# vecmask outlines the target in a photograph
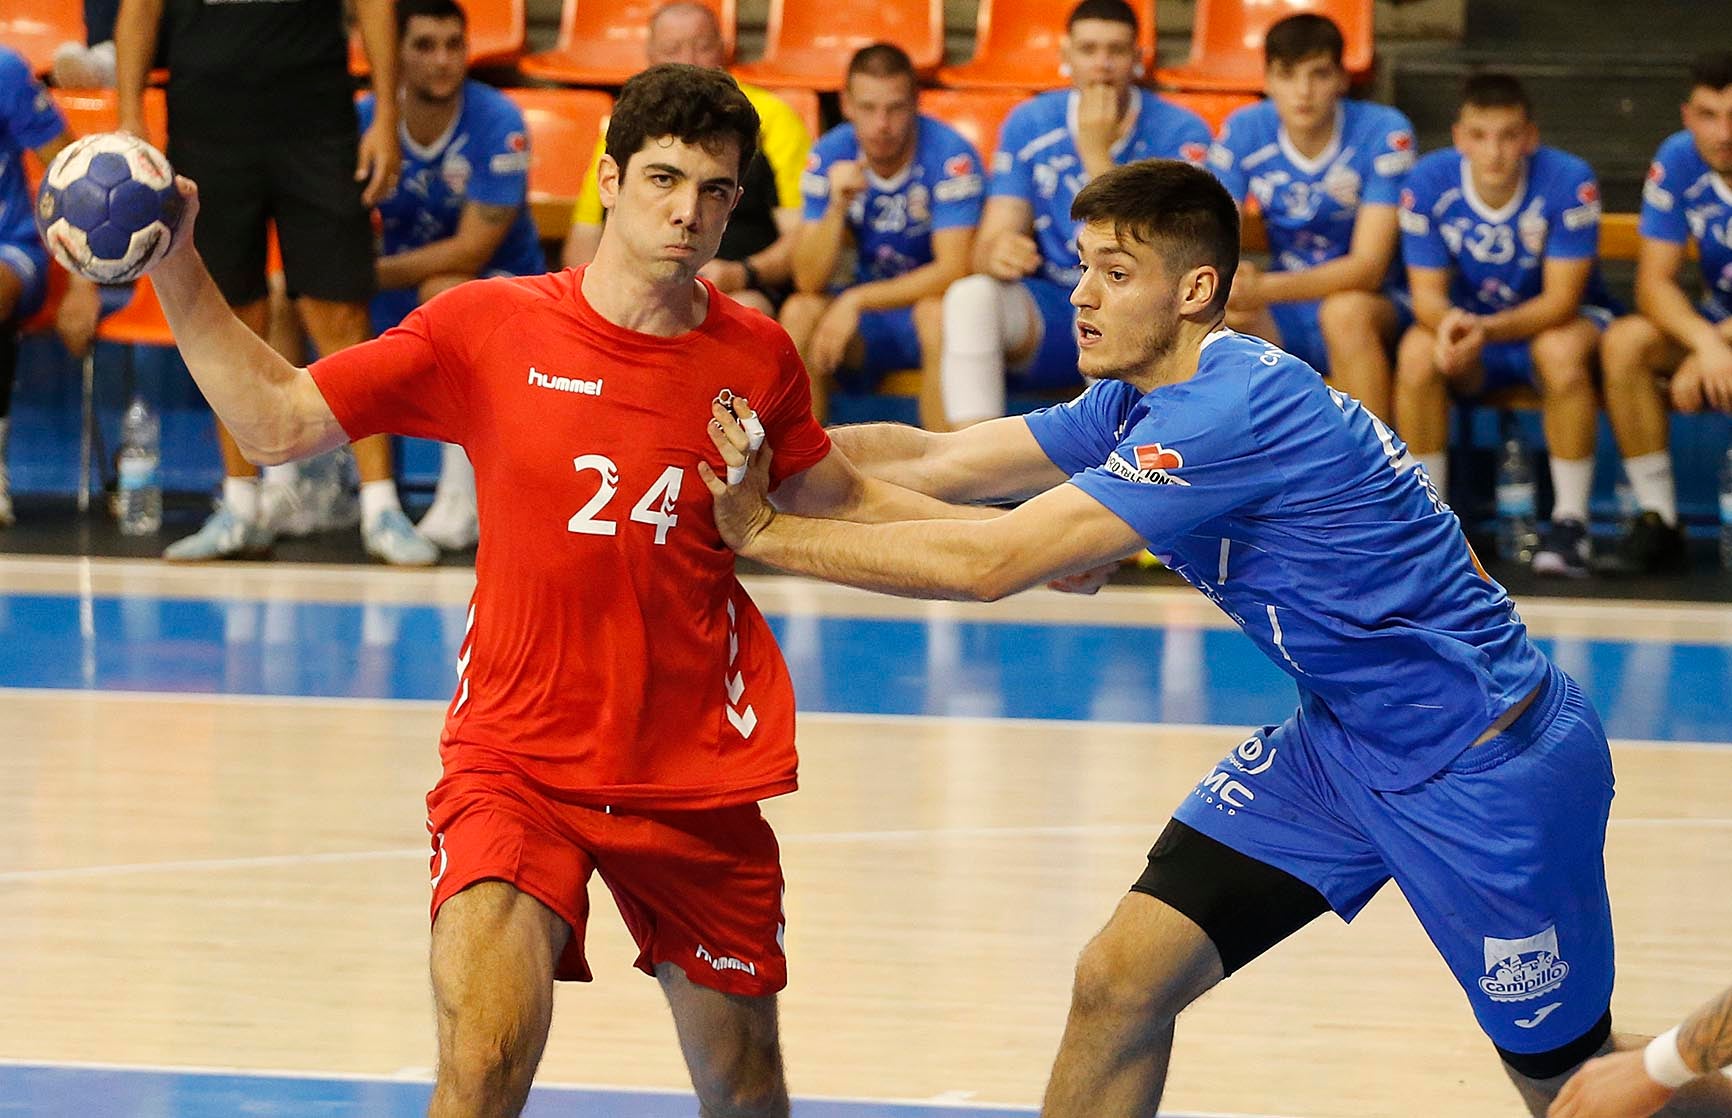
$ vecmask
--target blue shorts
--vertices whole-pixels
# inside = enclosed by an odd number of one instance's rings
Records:
[[[913,307],[863,311],[859,317],[858,332],[864,346],[864,358],[858,372],[875,382],[890,372],[907,369],[919,369],[922,364],[921,347],[913,316]]]
[[[1614,783],[1608,745],[1597,714],[1573,680],[1554,665],[1538,697],[1504,733],[1463,753],[1447,768],[1413,789],[1393,793],[1372,791],[1348,772],[1318,740],[1331,735],[1333,750],[1346,747],[1339,725],[1308,715],[1259,732],[1222,761],[1173,815],[1175,819],[1248,856],[1283,870],[1316,888],[1344,920],[1351,920],[1386,882],[1393,878],[1462,987],[1483,1031],[1500,1048],[1523,1055],[1553,1051],[1587,1034],[1608,1011],[1613,983],[1613,935],[1602,853]]]
[[[27,242],[0,242],[0,266],[6,267],[20,278],[22,289],[19,302],[13,316],[13,322],[21,322],[35,314],[42,306],[47,293],[48,279],[48,260],[46,251],[41,242],[34,240]]]
[[[1329,374],[1328,352],[1320,323],[1320,299],[1302,302],[1272,303],[1268,308],[1280,334],[1279,344],[1284,351],[1300,359],[1325,376]],[[1395,337],[1399,338],[1414,321],[1410,298],[1405,290],[1396,289],[1378,292],[1394,304],[1397,314]]]
[[[1531,355],[1530,340],[1524,339],[1486,344],[1482,349],[1481,360],[1485,375],[1481,394],[1508,387],[1523,386],[1537,387]],[[1579,316],[1589,319],[1603,332],[1617,315],[1614,310],[1600,306],[1582,305]]]
[[[1078,346],[1075,333],[1075,309],[1070,302],[1071,289],[1041,277],[1028,277],[1021,281],[1023,287],[1032,295],[1043,325],[1043,335],[1040,345],[1028,361],[1008,371],[1010,384],[1026,389],[1050,389],[1083,384],[1078,369]]]

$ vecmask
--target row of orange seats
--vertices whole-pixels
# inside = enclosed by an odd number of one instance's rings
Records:
[[[1055,89],[1067,83],[1058,68],[1058,47],[1072,3],[1061,0],[978,0],[973,58],[956,66],[944,66],[943,0],[769,0],[764,57],[732,66],[738,77],[761,85],[825,91],[840,89],[851,53],[872,41],[892,41],[906,49],[924,76],[952,89]],[[618,86],[642,67],[647,19],[664,0],[564,0],[556,44],[547,51],[525,54],[525,0],[462,0],[469,16],[472,61],[479,66],[516,64],[531,79],[570,85]],[[1197,0],[1190,57],[1182,66],[1156,70],[1154,0],[1131,0],[1140,13],[1143,66],[1162,85],[1181,90],[1254,93],[1262,88],[1262,38],[1272,22],[1303,10],[1329,15],[1341,28],[1346,41],[1345,65],[1355,76],[1370,72],[1373,51],[1372,0]],[[57,43],[84,38],[80,0],[0,0],[0,38],[45,71]],[[732,59],[736,24],[736,0],[699,0],[715,9]],[[357,42],[351,52],[357,70],[364,70],[365,60]]]

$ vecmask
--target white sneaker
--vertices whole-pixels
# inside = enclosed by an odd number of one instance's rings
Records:
[[[171,545],[164,551],[163,559],[173,562],[198,562],[232,558],[259,557],[268,552],[274,537],[265,525],[244,521],[235,516],[226,506],[220,503],[198,532]]]
[[[439,557],[439,550],[433,543],[419,535],[400,508],[391,508],[380,514],[371,526],[363,528],[363,543],[368,554],[394,566],[426,566],[435,564]]]
[[[4,464],[0,462],[0,528],[7,528],[15,525],[15,517],[13,505],[9,489],[9,478]]]
[[[475,546],[479,539],[478,518],[473,496],[467,498],[438,493],[417,526],[419,533],[445,551],[462,551]]]

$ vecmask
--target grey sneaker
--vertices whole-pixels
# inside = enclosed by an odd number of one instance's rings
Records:
[[[274,541],[271,532],[262,525],[241,520],[220,503],[198,532],[171,545],[164,551],[163,559],[173,562],[199,562],[233,558],[260,557],[266,554]]]
[[[398,508],[391,508],[380,514],[371,526],[363,528],[363,543],[368,554],[389,564],[397,566],[426,566],[435,564],[439,556],[438,547],[417,533],[405,514]]]

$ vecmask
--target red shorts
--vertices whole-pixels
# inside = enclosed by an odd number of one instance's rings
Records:
[[[502,880],[544,903],[570,925],[573,934],[556,966],[556,979],[588,982],[592,976],[582,949],[589,908],[586,885],[593,870],[606,883],[640,951],[635,966],[649,974],[662,961],[676,965],[696,984],[731,994],[764,997],[786,986],[782,899],[784,883],[775,836],[756,804],[697,811],[606,810],[551,801],[511,775],[466,773],[443,778],[427,797],[432,847],[432,917],[446,900],[481,880]]]

